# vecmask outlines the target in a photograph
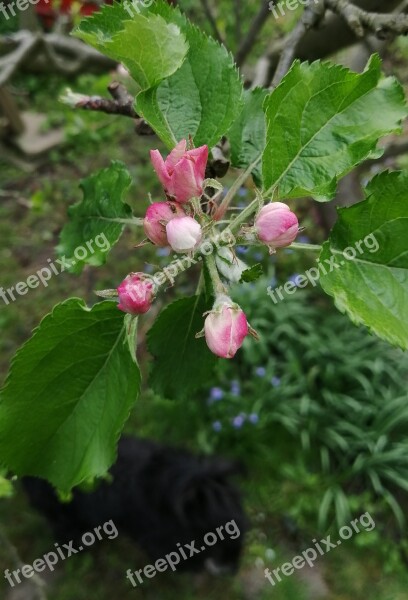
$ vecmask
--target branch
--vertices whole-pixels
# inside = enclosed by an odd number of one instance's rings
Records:
[[[68,76],[73,76],[85,70],[89,72],[102,72],[115,67],[117,63],[111,59],[106,57],[81,41],[58,34],[53,33],[47,34],[22,30],[16,33],[5,36],[0,36],[0,44],[2,55],[0,62],[0,85],[2,85],[13,76],[14,72],[18,69],[34,71],[55,71]]]
[[[133,101],[130,103],[123,103],[117,100],[96,96],[89,96],[72,92],[71,88],[67,88],[60,99],[63,103],[75,108],[79,108],[85,110],[89,110],[97,112],[103,112],[107,114],[122,115],[135,119],[139,118],[133,107]]]
[[[363,37],[368,32],[374,33],[380,39],[387,39],[393,35],[408,35],[408,16],[399,14],[384,14],[364,11],[347,0],[325,0],[326,6],[335,13],[342,17],[356,35],[358,37]]]
[[[107,114],[120,115],[132,118],[136,121],[135,126],[136,133],[140,135],[154,135],[154,131],[146,121],[138,115],[134,108],[134,99],[129,93],[123,85],[117,82],[113,82],[107,87],[113,99],[106,98],[98,96],[89,96],[73,92],[68,87],[60,98],[60,101],[74,108],[106,113]]]
[[[201,3],[204,10],[206,16],[213,30],[213,33],[215,38],[219,43],[223,44],[224,42],[219,30],[213,14],[208,2],[208,0],[201,0]]]
[[[235,59],[238,66],[241,66],[244,62],[254,45],[262,28],[270,14],[270,2],[262,0],[262,5],[258,13],[255,17],[253,21],[246,37],[242,42],[238,49]]]
[[[343,18],[331,12],[326,13],[322,28],[310,28],[301,39],[297,46],[295,57],[301,60],[310,62],[327,57],[359,41],[355,34],[350,28]],[[267,86],[276,70],[282,51],[287,41],[287,36],[282,40],[272,40],[265,54],[261,56],[256,65],[254,79],[251,87],[260,86]],[[395,9],[400,9],[401,0],[357,0],[353,3],[367,12],[390,12]]]
[[[0,59],[0,87],[6,83],[14,74],[17,70],[35,50],[37,45],[41,44],[41,40],[38,35],[29,33],[29,35],[23,37],[19,35],[19,44],[13,51]]]
[[[320,3],[308,5],[304,11],[300,19],[293,30],[285,39],[283,50],[273,79],[271,85],[272,90],[277,86],[288,71],[296,55],[296,51],[299,43],[307,31],[318,24],[325,14],[325,0],[320,0]]]

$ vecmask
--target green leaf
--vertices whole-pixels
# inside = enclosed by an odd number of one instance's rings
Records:
[[[60,242],[56,250],[59,257],[65,257],[70,265],[67,269],[74,273],[80,273],[85,265],[99,266],[105,263],[108,252],[121,236],[125,225],[121,220],[132,218],[132,212],[129,206],[123,203],[123,197],[130,186],[132,182],[129,172],[121,162],[113,161],[110,167],[101,170],[82,180],[80,186],[83,192],[83,200],[70,207],[68,213],[70,219],[63,228],[60,235]]]
[[[184,36],[177,25],[173,23],[168,23],[159,15],[150,14],[146,16],[135,13],[130,21],[128,13],[125,17],[122,7],[104,7],[103,12],[114,17],[112,23],[106,24],[105,14],[90,18],[86,25],[80,24],[74,34],[79,37],[109,57],[124,64],[132,76],[142,89],[148,89],[174,73],[182,64],[188,50],[188,45]]]
[[[143,89],[136,98],[136,110],[152,127],[170,149],[179,141],[191,135],[196,147],[205,144],[211,147],[226,133],[242,107],[242,83],[232,57],[225,48],[188,22],[178,9],[171,7],[165,2],[156,0],[149,9],[137,4],[140,14],[135,13],[130,21],[130,16],[124,7],[118,4],[107,6],[90,18],[83,20],[75,32],[76,35],[102,52],[124,63]],[[176,27],[178,33],[173,36],[169,35]]]
[[[116,444],[120,433],[139,392],[141,374],[129,351],[122,315],[114,302],[106,301],[88,309],[81,299],[70,299],[58,305],[43,320],[32,336],[15,355],[5,386],[0,395],[0,457],[3,464],[18,475],[30,475],[44,477],[65,493],[84,480],[104,474],[114,461]]]
[[[376,144],[381,136],[394,132],[399,132],[401,121],[408,115],[402,88],[393,77],[383,78],[381,72],[381,60],[374,54],[363,74],[357,74],[341,66],[326,62],[309,64],[296,62],[278,87],[267,98],[264,105],[267,127],[267,143],[263,157],[264,196],[274,195],[274,199],[312,195],[316,200],[327,201],[334,197],[338,180],[355,166],[370,157],[381,155],[381,151],[376,150]]]
[[[222,45],[207,36],[183,18],[177,10],[171,10],[160,3],[151,10],[160,11],[164,18],[180,25],[189,45],[189,50],[183,65],[170,77],[151,89],[141,92],[136,98],[136,109],[151,126],[170,149],[180,140],[192,136],[195,146],[206,144],[210,147],[216,144],[222,136],[226,133],[240,111],[242,106],[242,84],[232,57]]]
[[[78,26],[70,34],[81,39],[88,44],[92,46],[102,53],[104,53],[104,49],[106,44],[112,41],[114,35],[122,30],[123,22],[132,18],[132,15],[125,8],[125,3],[115,2],[111,5],[106,4],[92,15],[81,20]]]
[[[149,383],[154,387],[157,392],[169,398],[180,398],[188,395],[208,381],[212,374],[217,359],[209,350],[203,337],[196,340],[195,335],[202,330],[204,322],[203,313],[211,309],[212,302],[206,302],[202,296],[194,296],[177,300],[162,310],[148,334],[148,346],[155,359]]]
[[[348,208],[340,208],[338,219],[327,242],[323,246],[319,260],[328,272],[319,279],[324,291],[334,297],[337,308],[348,315],[355,324],[364,324],[374,333],[385,340],[404,349],[408,348],[408,172],[385,172],[372,179],[366,190],[367,199]],[[332,268],[334,260],[339,268]],[[351,260],[346,258],[354,254],[355,258]],[[347,256],[342,255],[345,249]]]
[[[258,263],[257,263],[243,272],[241,276],[240,282],[244,283],[247,282],[251,282],[255,281],[260,278],[263,274],[263,269],[262,264]]]
[[[0,499],[5,498],[9,498],[13,496],[14,490],[13,486],[10,480],[6,479],[6,478],[2,472],[0,470]]]
[[[241,113],[235,121],[228,133],[231,149],[231,166],[246,169],[260,157],[265,148],[266,140],[266,130],[265,115],[263,109],[263,104],[267,93],[265,89],[257,88],[249,92],[247,90],[244,95],[244,107]],[[253,173],[255,182],[258,186],[262,185],[261,165],[258,163]]]

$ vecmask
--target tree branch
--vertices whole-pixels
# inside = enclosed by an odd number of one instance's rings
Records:
[[[296,55],[296,51],[299,43],[307,31],[318,24],[325,14],[325,0],[320,0],[319,4],[312,4],[308,5],[292,32],[286,37],[282,53],[273,79],[271,85],[272,90],[277,86],[288,71]]]
[[[208,2],[208,0],[200,0],[206,16],[213,30],[213,34],[215,38],[219,43],[223,44],[224,42],[219,30],[213,14]]]
[[[236,54],[235,60],[238,66],[242,65],[253,47],[270,13],[269,1],[262,0],[262,5],[258,13],[255,17],[246,36],[240,45]]]
[[[310,28],[300,40],[297,46],[294,58],[311,62],[315,60],[324,58],[349,46],[360,40],[341,16],[328,11],[325,16],[321,28]],[[267,86],[277,68],[282,52],[287,42],[287,36],[282,40],[272,40],[266,52],[258,61],[255,70],[252,86]],[[390,12],[400,6],[401,0],[364,0],[354,0],[354,4],[367,12]]]
[[[394,35],[408,35],[408,16],[399,14],[384,14],[364,11],[347,0],[325,0],[326,6],[331,10],[342,17],[356,35],[358,37],[363,37],[368,32],[372,32],[380,39],[386,39]]]

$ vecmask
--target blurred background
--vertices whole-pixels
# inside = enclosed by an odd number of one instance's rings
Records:
[[[180,401],[156,396],[145,386],[125,431],[208,454],[217,454],[239,459],[247,470],[240,483],[251,524],[239,575],[222,578],[162,573],[135,590],[125,578],[126,568],[138,569],[149,562],[131,542],[121,539],[103,542],[61,564],[52,576],[47,576],[46,598],[60,600],[139,598],[166,600],[214,599],[339,600],[408,600],[408,532],[406,523],[408,500],[408,364],[404,354],[371,336],[365,329],[353,326],[316,287],[298,291],[275,305],[266,293],[267,286],[278,287],[313,265],[311,258],[289,248],[271,258],[266,251],[238,248],[239,257],[251,264],[262,263],[266,275],[255,282],[234,288],[232,296],[242,307],[253,327],[262,333],[260,343],[248,338],[233,361],[219,361],[212,380],[193,397]],[[79,180],[116,159],[124,161],[134,177],[128,200],[137,215],[144,215],[149,193],[160,195],[161,191],[149,161],[149,150],[161,146],[154,136],[139,136],[132,119],[71,108],[58,101],[67,87],[80,94],[107,96],[107,85],[118,80],[133,90],[121,69],[93,53],[80,56],[68,33],[81,16],[97,9],[97,3],[61,1],[39,3],[13,15],[6,0],[0,20],[0,285],[6,288],[36,272],[56,256],[54,250],[69,207],[80,199]],[[167,263],[167,251],[149,246],[135,248],[144,236],[138,228],[127,230],[99,270],[86,267],[81,277],[64,273],[7,306],[0,297],[0,379],[3,384],[12,356],[45,314],[59,301],[72,296],[95,302],[94,289],[113,288],[131,271],[153,271]],[[18,560],[29,564],[52,548],[53,538],[44,520],[29,507],[20,487],[0,478],[0,599],[29,600],[35,596],[29,583],[12,591],[1,574]],[[185,0],[178,3],[191,19],[214,35],[214,24],[234,54],[258,11],[259,2]],[[368,510],[377,525],[372,532],[362,532],[320,559],[313,569],[305,568],[273,588],[264,577],[264,568],[274,569],[310,545],[313,538],[324,537]],[[404,137],[387,141],[386,157],[366,164],[342,181],[336,203],[341,206],[361,199],[361,185],[381,169],[408,166],[408,144]],[[256,45],[245,59],[244,76],[250,82],[266,48],[291,30],[300,12],[294,9],[281,18],[265,20]],[[298,242],[322,243],[335,218],[334,207],[322,207],[306,198],[296,205],[304,230]],[[397,75],[406,88],[408,79],[408,41],[402,38],[380,47],[386,73]],[[367,43],[338,50],[331,58],[360,70],[372,48]],[[142,320],[138,358],[145,374],[150,366],[144,337],[161,305],[158,301],[155,312]],[[197,275],[193,269],[182,276],[179,286],[167,292],[166,302],[180,291],[194,293]],[[250,184],[240,190],[238,203],[243,206],[253,197]],[[227,187],[235,176],[230,171],[223,180]]]

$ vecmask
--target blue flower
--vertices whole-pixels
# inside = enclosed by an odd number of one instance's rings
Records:
[[[247,253],[249,249],[243,246],[237,246],[236,249],[235,248],[237,254],[241,254],[242,255]]]
[[[170,255],[170,249],[166,247],[162,248],[158,248],[156,251],[156,255],[159,257],[165,257]]]
[[[259,419],[259,418],[258,414],[254,413],[251,413],[248,418],[248,419],[250,422],[250,423],[254,424],[254,425],[258,423]]]
[[[210,391],[210,399],[212,399],[214,401],[218,401],[222,399],[224,395],[224,393],[222,389],[218,387],[212,387]]]
[[[232,421],[232,424],[234,428],[238,429],[241,428],[245,421],[245,417],[241,415],[237,415]]]
[[[272,386],[277,387],[280,385],[281,381],[280,377],[274,376],[271,378],[271,382]]]
[[[293,254],[294,250],[293,252],[293,249],[287,248],[282,251],[286,254]]]
[[[266,371],[265,367],[264,367],[260,366],[262,367],[257,367],[255,370],[256,375],[259,377],[264,377],[266,373]]]
[[[231,383],[231,394],[235,396],[239,396],[241,391],[241,389],[239,381],[235,380],[234,379]]]
[[[146,264],[144,270],[147,273],[151,273],[155,270],[154,269],[153,265],[149,264]]]
[[[306,235],[302,235],[298,237],[297,240],[300,243],[308,243],[310,242],[310,238]]]
[[[216,432],[220,432],[222,428],[222,425],[220,421],[214,421],[212,425],[212,429]]]
[[[255,252],[253,256],[255,258],[253,259],[259,261],[263,260],[264,256],[261,252]]]
[[[294,274],[293,274],[288,278],[288,282],[289,281],[293,283],[297,286],[298,285],[296,279],[301,275],[296,273]]]
[[[246,187],[241,187],[238,191],[238,196],[245,197],[248,193],[248,189],[244,188]]]

